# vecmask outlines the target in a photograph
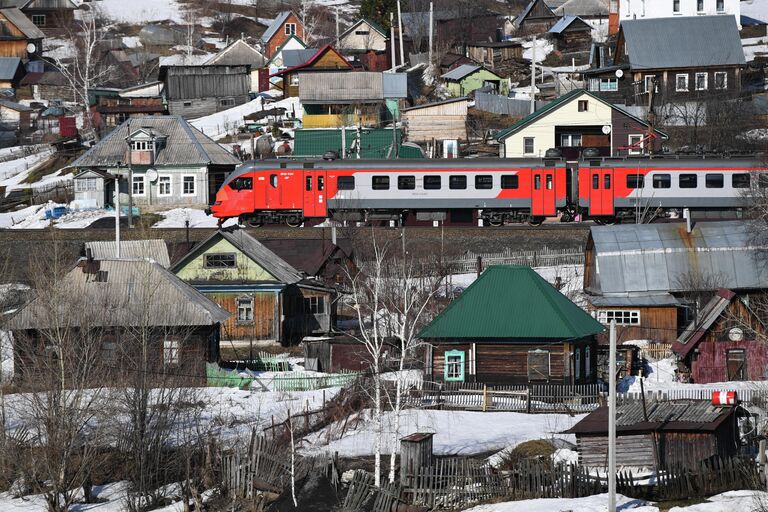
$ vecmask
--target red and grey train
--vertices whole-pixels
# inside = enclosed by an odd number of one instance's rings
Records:
[[[405,214],[414,213],[418,219],[439,219],[454,211],[476,212],[489,225],[528,221],[534,225],[559,214],[561,220],[592,219],[602,223],[631,218],[639,211],[652,209],[657,216],[672,216],[686,208],[712,213],[729,215],[746,206],[745,188],[767,184],[762,175],[768,176],[768,167],[755,158],[665,158],[586,159],[576,162],[554,159],[383,160],[287,161],[246,161],[227,177],[209,211],[221,221],[234,217],[253,226],[280,222],[296,227],[306,220],[332,218],[342,220],[365,221],[377,219],[403,219]]]

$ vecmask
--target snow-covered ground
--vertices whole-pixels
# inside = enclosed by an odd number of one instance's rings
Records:
[[[556,437],[574,441],[574,436],[558,433],[570,428],[586,415],[544,414],[529,415],[511,412],[482,412],[408,409],[402,412],[398,438],[417,432],[435,432],[433,447],[435,455],[472,455],[508,449],[524,441]],[[374,446],[375,426],[370,417],[370,411],[366,411],[356,420],[333,424],[307,437],[308,445],[305,452],[337,452],[346,457],[368,456],[373,454]],[[384,431],[391,433],[394,428],[394,413],[384,413]],[[390,453],[393,448],[391,434],[384,437],[382,453]],[[345,422],[347,430],[343,438],[337,439]]]
[[[155,21],[169,20],[180,24],[184,22],[184,17],[182,6],[175,0],[98,0],[91,3],[98,7],[106,16],[119,23],[140,24]]]
[[[189,227],[194,228],[216,228],[218,220],[216,217],[210,216],[200,209],[188,208],[177,208],[166,211],[156,212],[160,215],[164,217],[164,219],[154,224],[153,228],[181,228],[185,227],[185,222],[189,220]],[[223,227],[229,227],[237,224],[237,219],[229,219],[223,225]]]
[[[768,56],[768,35],[762,37],[741,39],[745,58],[747,62],[753,61],[756,57],[760,56],[764,57]],[[768,9],[768,2],[766,2],[766,9]],[[768,19],[768,13],[764,16]]]
[[[37,165],[41,164],[51,156],[52,152],[49,148],[36,153],[0,163],[0,187],[6,187],[6,195],[11,190],[29,186],[36,186],[33,184],[22,184],[29,174]],[[55,176],[46,176],[40,183],[45,182],[45,179],[54,180]]]
[[[46,210],[59,206],[65,206],[55,203],[49,202],[48,204],[42,205],[36,205],[12,212],[0,213],[0,228],[21,229],[41,229],[51,226],[51,221],[45,218]],[[56,228],[65,229],[78,229],[87,227],[98,219],[110,217],[114,217],[115,213],[113,210],[97,209],[99,210],[88,210],[72,211],[58,218],[53,220],[53,224]]]
[[[679,507],[672,507],[668,512],[732,512],[736,511],[743,512],[756,512],[768,510],[768,493],[760,491],[744,490],[737,490],[735,491],[730,491],[708,498],[705,503]]]
[[[264,105],[261,96],[249,102],[208,116],[189,121],[194,126],[210,137],[215,140],[230,134],[236,133],[238,128],[245,124],[244,117],[255,112],[265,109],[281,108],[285,108],[288,116],[296,115],[297,119],[302,117],[302,111],[299,98],[295,97],[288,98],[272,103]]]
[[[545,38],[536,39],[536,47],[535,56],[536,62],[541,62],[554,50],[554,46],[552,42]],[[534,55],[533,48],[533,42],[529,40],[522,40],[523,49],[523,58],[529,60],[533,59]]]
[[[607,511],[608,497],[607,493],[574,499],[534,499],[482,505],[465,510],[465,512],[603,512]],[[659,512],[658,508],[644,501],[626,497],[619,494],[617,498],[617,509],[623,512],[629,510],[636,512]]]

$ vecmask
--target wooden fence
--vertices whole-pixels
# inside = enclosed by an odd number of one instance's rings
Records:
[[[389,512],[396,510],[396,506],[404,503],[400,486],[396,483],[383,482],[379,488],[375,487],[374,482],[374,475],[362,470],[356,470],[350,483],[349,488],[340,512],[358,512],[362,510],[369,510],[372,512]]]
[[[640,348],[640,355],[648,359],[656,361],[662,359],[669,358],[673,356],[671,343],[658,343],[654,342]]]
[[[545,266],[584,265],[584,252],[583,247],[572,249],[552,249],[545,247],[540,250],[533,250],[519,251],[509,248],[502,252],[496,253],[467,253],[464,257],[451,260],[447,262],[452,271],[458,273],[465,273],[476,272],[478,263],[484,268],[491,265],[521,265],[533,267]]]

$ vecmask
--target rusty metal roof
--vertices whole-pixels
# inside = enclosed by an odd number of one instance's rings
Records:
[[[599,295],[625,295],[635,293],[660,293],[689,291],[691,277],[699,277],[716,285],[712,288],[727,288],[732,290],[768,288],[768,270],[761,255],[768,247],[754,243],[748,222],[743,221],[697,222],[691,232],[687,232],[685,223],[673,223],[608,226],[596,226],[591,228],[590,241],[593,245],[590,264],[594,265],[595,277],[589,284],[586,291]]]

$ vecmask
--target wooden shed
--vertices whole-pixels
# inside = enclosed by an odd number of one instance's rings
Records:
[[[429,344],[425,352],[425,373],[433,380],[444,381],[522,384],[533,382],[546,383],[579,384],[594,383],[596,378],[596,335],[604,330],[598,322],[528,267],[518,266],[491,266],[420,333],[419,337]]]
[[[159,80],[164,82],[164,93],[170,115],[179,115],[185,118],[193,118],[202,117],[246,103],[251,85],[250,65],[205,65],[203,66],[161,66]]]
[[[402,117],[407,129],[407,139],[411,142],[421,143],[446,140],[467,140],[467,133],[466,124],[469,98],[461,97],[438,102],[414,106],[402,110]]]
[[[371,356],[364,344],[360,341],[350,336],[334,336],[334,337],[307,339],[303,342],[304,350],[305,368],[309,370],[330,373],[342,371],[364,371],[368,369],[371,363]],[[388,368],[388,362],[397,360],[400,350],[399,341],[393,338],[382,343],[381,353],[384,366]]]
[[[708,401],[685,400],[683,401],[655,402],[647,403],[646,414],[640,401],[619,405],[617,409],[617,466],[660,467],[672,464],[692,465],[716,455],[723,457],[736,455],[739,445],[736,406],[714,406]],[[600,407],[564,433],[576,434],[579,462],[591,468],[603,468],[607,466],[608,430],[608,407]]]

